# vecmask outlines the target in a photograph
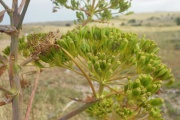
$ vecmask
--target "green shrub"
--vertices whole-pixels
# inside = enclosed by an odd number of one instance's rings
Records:
[[[176,18],[176,24],[179,25],[180,25],[180,17]]]

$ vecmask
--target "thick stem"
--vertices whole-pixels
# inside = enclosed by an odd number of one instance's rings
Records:
[[[5,33],[10,35],[11,34],[17,31],[15,27],[4,25],[0,25],[0,32]]]
[[[18,7],[18,0],[13,0],[12,6],[13,12],[13,21],[14,25],[18,25],[17,24],[19,20]]]
[[[30,0],[27,0],[22,13],[21,16],[19,15],[18,10],[18,0],[12,0],[12,9],[9,8],[3,1],[4,0],[0,0],[1,5],[3,6],[8,13],[8,14],[10,18],[10,24],[11,28],[10,32],[7,26],[7,28],[2,26],[0,26],[0,31],[8,34],[8,31],[11,38],[10,52],[9,61],[9,66],[8,68],[10,85],[13,93],[18,93],[14,96],[13,97],[12,102],[12,106],[13,116],[12,120],[22,120],[22,94],[20,82],[19,72],[19,68],[17,64],[18,62],[18,46],[19,32],[20,28],[21,28],[25,13],[26,13],[28,5]]]
[[[26,2],[26,0],[22,0],[20,6],[19,4],[18,13],[20,14]]]
[[[91,22],[92,19],[90,18],[86,19],[81,25],[82,26],[84,26],[90,22]]]
[[[11,36],[10,54],[9,63],[9,75],[10,83],[11,87],[14,92],[18,93],[19,94],[15,95],[12,101],[13,118],[13,120],[22,120],[22,113],[21,111],[22,95],[20,82],[20,78],[18,73],[18,71],[19,73],[17,64],[18,58],[18,38],[19,34],[15,34]]]
[[[17,29],[20,30],[24,19],[25,15],[27,11],[28,5],[29,7],[30,0],[26,0],[22,13],[21,13],[19,21],[17,25],[16,26]]]
[[[7,12],[9,11],[7,10],[11,9],[5,4],[3,0],[0,0],[1,5],[4,7]]]

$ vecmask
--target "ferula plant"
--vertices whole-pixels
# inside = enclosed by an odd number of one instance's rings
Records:
[[[19,44],[19,54],[25,57],[30,56],[38,58],[32,62],[40,68],[50,66],[54,66],[63,67],[75,72],[85,77],[90,85],[92,92],[92,96],[84,101],[86,104],[93,104],[85,110],[90,116],[101,119],[135,119],[142,117],[146,117],[153,120],[154,119],[161,120],[163,117],[159,108],[163,103],[163,99],[157,97],[153,98],[152,96],[158,92],[162,85],[167,84],[171,84],[174,80],[173,76],[170,69],[166,65],[162,63],[160,57],[156,55],[159,49],[153,41],[146,38],[138,38],[136,34],[123,32],[119,29],[106,27],[102,28],[84,26],[86,27],[77,28],[58,38],[59,32],[51,32],[47,34],[34,34],[27,36],[27,42],[25,38],[21,38]],[[4,52],[7,56],[9,53],[7,47]],[[99,85],[93,86],[96,81]]]
[[[85,24],[97,20],[93,20],[94,14],[101,21],[107,20],[111,18],[112,14],[111,10],[115,9],[120,13],[126,11],[130,6],[130,2],[122,0],[111,0],[107,2],[104,0],[72,0],[69,2],[66,0],[58,0],[53,1],[57,6],[61,5],[78,12],[76,13],[80,26],[62,35],[59,31],[55,32],[31,34],[26,37],[23,37],[19,39],[18,51],[19,55],[28,59],[26,61],[19,65],[18,69],[20,69],[27,64],[32,63],[39,68],[54,67],[54,66],[63,67],[72,71],[82,76],[84,76],[88,83],[92,94],[83,100],[70,98],[73,100],[82,102],[82,106],[63,116],[58,120],[66,120],[84,111],[93,119],[106,120],[134,120],[136,119],[141,120],[145,119],[152,120],[163,120],[163,116],[160,107],[163,103],[163,99],[155,95],[163,85],[168,85],[174,82],[174,77],[171,72],[171,70],[166,65],[162,63],[161,59],[157,54],[159,48],[155,42],[145,37],[139,38],[136,34],[122,31],[116,28],[89,26]],[[10,47],[6,47],[3,52],[6,56],[10,55]]]

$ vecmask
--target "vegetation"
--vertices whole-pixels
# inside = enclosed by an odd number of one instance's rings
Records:
[[[179,25],[180,25],[180,18],[176,18],[176,24]]]
[[[115,28],[107,28],[92,27],[84,26],[89,22],[91,22],[94,15],[92,4],[87,4],[92,9],[82,10],[86,13],[89,11],[87,19],[84,19],[82,12],[77,13],[78,21],[82,25],[62,36],[59,31],[46,33],[32,34],[27,37],[27,42],[25,37],[19,39],[19,55],[27,59],[27,61],[23,62],[16,67],[18,69],[23,70],[23,66],[31,63],[41,69],[44,68],[57,66],[66,68],[80,75],[85,77],[91,89],[92,95],[82,100],[73,98],[70,99],[84,103],[84,105],[73,111],[73,112],[62,117],[59,119],[68,119],[81,112],[86,110],[89,115],[98,119],[128,119],[137,118],[162,119],[161,111],[159,108],[163,103],[162,98],[155,98],[151,99],[150,96],[157,93],[162,85],[172,83],[174,79],[170,69],[166,65],[161,63],[161,59],[157,54],[158,49],[157,44],[145,37],[139,39],[136,34],[123,32]],[[54,1],[56,5],[60,4],[72,9],[81,10],[78,5],[79,5],[77,1],[72,2],[70,8],[64,1]],[[109,14],[103,15],[103,13],[97,13],[102,17],[102,21],[109,19]],[[11,48],[7,47],[3,52],[7,56],[11,54]],[[107,14],[109,9],[107,6],[102,6],[107,9]],[[121,7],[119,5],[113,8]],[[93,85],[96,82],[98,86]],[[125,1],[126,4],[129,5],[129,3]],[[81,17],[78,17],[79,13]]]

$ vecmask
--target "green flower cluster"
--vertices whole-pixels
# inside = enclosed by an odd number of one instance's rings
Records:
[[[115,28],[111,28],[87,27],[87,26],[79,29],[75,29],[72,31],[67,33],[66,35],[62,36],[61,40],[57,41],[57,44],[65,49],[72,55],[75,57],[80,56],[87,61],[87,65],[91,75],[95,77],[98,81],[108,81],[109,79],[117,74],[122,76],[121,73],[124,73],[125,69],[135,68],[134,73],[141,74],[141,73],[150,74],[158,80],[167,80],[171,79],[170,82],[174,81],[173,76],[170,69],[160,61],[162,60],[156,54],[159,48],[157,46],[152,40],[145,40],[145,38],[139,39],[136,34],[129,33],[125,33]]]
[[[151,96],[157,92],[160,88],[162,84],[162,81],[156,81],[148,74],[141,74],[133,81],[130,79],[129,79],[127,84],[125,85],[124,90],[127,95],[127,103],[130,105],[135,106],[139,106],[143,108],[149,115],[149,117],[159,119],[157,120],[162,119],[162,117],[160,111],[158,107],[162,105],[163,103],[163,99],[159,98],[151,98]]]
[[[74,63],[84,71],[84,73],[80,75],[87,73],[90,80],[95,81],[99,83],[99,91],[95,94],[97,94],[97,98],[100,97],[103,99],[96,104],[90,107],[88,111],[90,115],[99,117],[104,116],[115,114],[122,119],[128,118],[132,116],[138,116],[136,109],[142,108],[148,115],[149,119],[158,117],[156,118],[161,119],[160,111],[158,107],[163,104],[163,100],[159,98],[151,98],[151,96],[157,92],[164,83],[170,84],[174,81],[174,77],[171,72],[171,70],[166,65],[161,62],[161,58],[157,54],[159,49],[155,43],[151,40],[144,38],[146,37],[140,38],[135,34],[122,32],[120,29],[105,27],[106,28],[94,27],[90,27],[86,26],[81,28],[81,27],[68,32],[60,37],[58,32],[54,33],[40,34],[34,34],[27,36],[27,43],[24,38],[20,39],[19,46],[19,53],[25,57],[30,56],[38,58],[33,62],[40,67],[43,67],[42,62],[49,64],[51,66],[55,66],[64,67],[77,72],[80,73],[79,69],[73,66],[73,62]],[[113,95],[116,97],[108,98],[103,98],[105,92],[108,92],[110,94],[114,92],[116,91],[118,95]],[[116,85],[116,90],[112,84],[113,83],[120,83],[121,86]],[[8,48],[6,48],[4,53],[8,54]],[[123,95],[118,93],[117,91],[123,91]]]
[[[136,65],[136,58],[135,56],[137,52],[137,45],[139,40],[135,34],[128,33],[124,33],[118,29],[114,28],[105,28],[91,27],[93,28],[87,27],[83,27],[85,28],[80,28],[80,30],[76,29],[72,31],[67,33],[66,35],[62,36],[61,40],[57,41],[58,44],[65,49],[72,55],[75,57],[80,56],[87,61],[87,65],[88,69],[89,70],[91,75],[94,76],[97,81],[107,81],[111,78],[110,77],[116,74],[117,74],[121,69],[123,73],[123,69],[129,68]]]
[[[134,114],[134,111],[131,109],[124,107],[120,108],[122,107],[117,107],[115,110],[117,115],[122,119],[127,119]]]
[[[104,118],[107,114],[112,113],[113,109],[113,100],[110,98],[106,98],[108,99],[103,99],[102,101],[97,103],[85,111],[91,116],[92,117]]]
[[[154,79],[159,80],[169,80],[168,83],[168,84],[172,84],[170,83],[174,82],[174,78],[172,72],[171,74],[171,69],[168,68],[165,64],[161,63],[161,59],[157,55],[152,52],[152,53],[143,52],[139,52],[137,56],[136,55],[137,65],[137,71],[140,75],[140,73],[150,74],[152,75]]]
[[[106,119],[104,118],[108,119],[110,118],[123,119],[127,119],[132,117],[136,112],[131,108],[126,107],[122,107],[119,103],[121,101],[116,101],[114,98],[118,97],[116,96],[112,96],[114,97],[104,99],[101,101],[97,103],[85,111],[87,112],[89,116],[99,119]]]

